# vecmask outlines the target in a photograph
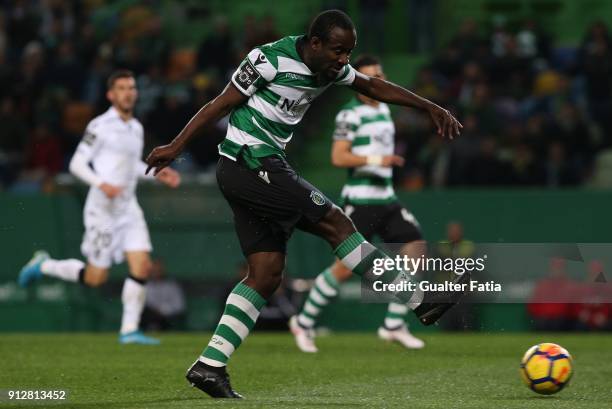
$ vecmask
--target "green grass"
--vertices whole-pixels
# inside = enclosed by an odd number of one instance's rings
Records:
[[[115,334],[4,334],[0,336],[0,389],[64,389],[69,391],[69,400],[52,407],[71,408],[192,408],[216,406],[226,408],[465,408],[612,408],[612,335],[503,334],[436,334],[424,336],[427,346],[422,351],[408,351],[380,341],[372,334],[341,334],[318,338],[320,354],[308,355],[298,352],[289,334],[253,334],[231,359],[229,367],[234,387],[247,398],[243,401],[214,401],[195,389],[189,387],[184,378],[185,371],[208,341],[209,334],[162,334],[162,346],[119,346]],[[519,360],[526,349],[533,344],[546,341],[559,343],[568,349],[575,359],[575,372],[571,384],[557,395],[545,397],[534,394],[521,383],[518,373]],[[13,404],[3,401],[0,407],[25,408],[29,403]],[[30,407],[51,406],[47,403]]]

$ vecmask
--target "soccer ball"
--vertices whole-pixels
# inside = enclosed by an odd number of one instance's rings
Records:
[[[557,393],[567,385],[573,373],[572,363],[572,359],[568,351],[556,344],[552,343],[542,343],[529,348],[522,358],[520,370],[521,377],[526,385],[531,389],[537,393],[547,395]]]

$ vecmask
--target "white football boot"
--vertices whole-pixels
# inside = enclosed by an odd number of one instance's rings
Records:
[[[300,326],[297,320],[297,316],[294,315],[290,318],[289,323],[289,328],[291,332],[294,336],[296,344],[301,351],[307,353],[314,353],[318,352],[318,348],[316,346],[314,342],[315,334],[313,329],[308,329]]]
[[[394,341],[399,343],[403,346],[408,349],[422,349],[425,345],[424,341],[416,337],[410,333],[406,325],[405,325],[393,330],[389,330],[383,327],[379,327],[378,332],[378,337],[386,341],[392,342]]]

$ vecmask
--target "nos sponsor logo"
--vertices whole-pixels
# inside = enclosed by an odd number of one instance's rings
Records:
[[[307,94],[302,95],[299,99],[295,100],[284,97],[279,101],[280,105],[280,109],[283,110],[292,116],[295,116],[302,112],[306,110],[310,103],[314,100],[315,96],[307,93]],[[302,103],[304,101],[307,103]]]
[[[292,108],[296,105],[297,101],[298,100],[292,100],[287,98],[283,98],[280,108],[288,112],[292,110]]]

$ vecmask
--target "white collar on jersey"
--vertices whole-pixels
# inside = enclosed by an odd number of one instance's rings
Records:
[[[105,114],[109,116],[110,118],[114,118],[118,119],[123,123],[128,124],[132,124],[132,123],[137,120],[133,117],[129,120],[127,122],[122,119],[120,115],[118,110],[113,106],[111,105]]]

